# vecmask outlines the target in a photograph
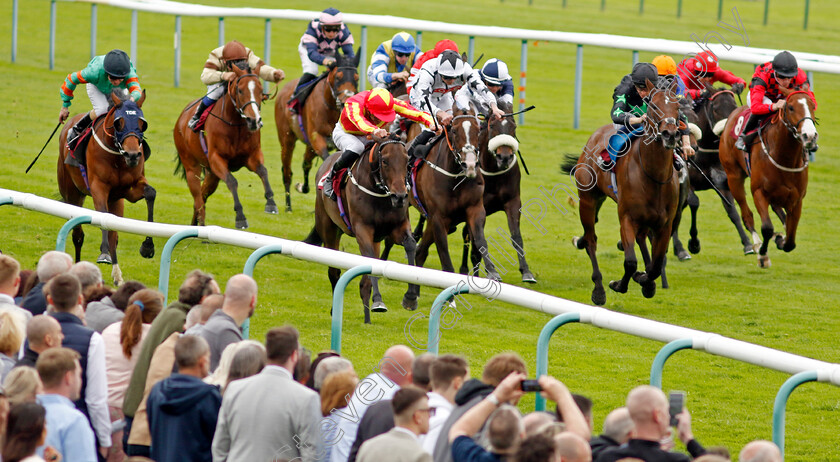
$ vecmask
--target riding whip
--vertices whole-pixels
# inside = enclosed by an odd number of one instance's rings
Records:
[[[526,173],[526,174],[530,175],[530,173],[520,151],[518,150],[517,149],[517,153],[521,162]]]
[[[691,163],[696,169],[709,183],[712,187],[718,194],[724,202],[731,207],[733,207],[731,203],[722,193],[715,185],[714,183],[703,171],[694,161],[691,157],[687,157],[687,161]]]
[[[531,105],[531,106],[519,111],[506,114],[503,114],[502,117],[509,117],[513,116],[530,111],[531,110],[535,109],[535,105]]]
[[[438,124],[434,111],[433,107],[430,102],[430,99],[428,95],[425,96],[425,101],[431,115],[435,124],[435,131],[437,131],[439,127]]]
[[[58,129],[61,125],[62,122],[59,122],[51,134],[39,153],[35,158],[30,164],[24,173],[28,173],[35,163],[39,158],[55,134]]]
[[[480,62],[484,55],[483,52],[473,63],[471,67],[473,68],[477,67],[475,66]]]

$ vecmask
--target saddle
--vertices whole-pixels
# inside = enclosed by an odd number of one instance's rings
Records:
[[[299,113],[317,83],[325,79],[329,75],[329,71],[325,71],[316,78],[300,87],[296,93],[292,95],[290,101],[295,104],[290,104],[290,108],[296,112]]]
[[[751,115],[751,110],[749,106],[746,106],[738,116],[735,125],[731,131],[731,136],[734,138],[738,138],[745,127],[747,121]],[[746,135],[750,135],[759,131],[763,131],[768,124],[771,123],[772,117],[765,115],[756,128],[745,134]]]

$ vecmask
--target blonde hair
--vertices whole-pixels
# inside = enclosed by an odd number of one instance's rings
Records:
[[[323,384],[320,390],[321,404],[321,411],[323,416],[328,416],[333,409],[345,407],[359,380],[355,372],[351,371],[344,371],[328,375]]]
[[[19,316],[10,312],[2,312],[0,315],[0,352],[11,357],[20,350],[25,334],[25,321]]]
[[[27,402],[35,402],[37,393],[39,389],[43,389],[42,383],[36,369],[28,366],[14,368],[10,371],[3,383],[6,395],[11,405]]]

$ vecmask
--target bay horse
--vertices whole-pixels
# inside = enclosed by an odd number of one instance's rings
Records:
[[[313,245],[323,245],[327,248],[338,250],[342,234],[356,237],[362,256],[379,258],[380,242],[385,238],[403,244],[409,265],[415,265],[416,242],[412,234],[408,213],[409,204],[405,178],[408,160],[405,145],[394,135],[384,139],[375,138],[374,143],[348,171],[348,181],[341,189],[338,198],[342,204],[326,198],[321,190],[316,191],[315,224],[309,236],[303,241]],[[369,311],[372,287],[373,291],[372,311],[384,313],[388,309],[383,302],[378,285],[378,278],[363,276],[360,282],[360,293],[365,309],[365,322],[370,324]],[[410,285],[402,304],[406,309],[415,310],[417,306],[416,290]],[[342,153],[338,152],[329,157],[317,171],[317,178],[322,178]],[[340,270],[336,268],[329,268],[328,273],[333,290],[339,278]]]
[[[579,211],[585,235],[572,241],[577,248],[586,250],[593,267],[592,280],[595,286],[590,297],[595,305],[602,305],[607,301],[596,256],[597,238],[594,226],[604,200],[609,197],[617,202],[622,244],[625,256],[622,280],[610,282],[609,287],[618,293],[626,293],[631,276],[641,286],[643,295],[647,298],[654,297],[656,289],[656,280],[662,273],[678,205],[678,176],[674,168],[673,154],[678,136],[679,104],[675,94],[676,82],[661,79],[656,87],[648,80],[649,99],[645,129],[649,137],[635,139],[624,155],[618,158],[614,169],[618,195],[612,188],[610,172],[601,170],[597,165],[596,158],[605,147],[609,138],[616,130],[612,124],[602,126],[591,135],[581,155],[567,157],[561,170],[574,176],[579,194]],[[644,257],[646,253],[644,238],[651,238],[651,255],[644,272],[638,272],[634,244],[639,243]]]
[[[326,77],[318,80],[311,89],[311,93],[304,102],[301,107],[299,116],[292,113],[288,106],[297,85],[298,80],[289,81],[280,91],[275,104],[275,120],[281,151],[283,179],[285,190],[286,212],[292,212],[290,192],[292,175],[291,163],[295,144],[299,139],[305,146],[303,165],[304,183],[295,185],[300,193],[309,193],[309,174],[313,160],[317,155],[323,160],[327,159],[330,149],[334,149],[331,136],[346,100],[357,93],[359,76],[358,69],[361,48],[354,57],[349,57],[339,52],[336,56],[336,63],[330,66]]]
[[[226,92],[212,107],[204,125],[204,135],[192,131],[187,125],[192,115],[193,109],[199,100],[195,100],[185,107],[172,130],[177,153],[175,173],[183,173],[194,200],[194,211],[191,225],[205,226],[206,200],[215,192],[220,180],[224,181],[233,196],[236,229],[247,229],[248,225],[238,194],[238,183],[232,173],[244,167],[258,175],[264,187],[266,203],[265,212],[274,214],[278,212],[261,148],[261,128],[263,123],[260,111],[263,98],[262,84],[259,78],[259,68],[252,70],[232,66],[233,78],[227,82]]]
[[[110,213],[122,218],[124,210],[124,198],[135,204],[140,198],[145,199],[147,207],[147,220],[152,223],[156,191],[145,179],[144,133],[148,126],[140,109],[145,99],[145,92],[136,103],[130,99],[122,100],[115,91],[111,93],[112,106],[108,113],[95,121],[91,129],[93,139],[88,142],[85,151],[84,169],[65,164],[65,159],[69,154],[67,146],[67,132],[84,114],[75,115],[62,129],[60,135],[57,175],[59,189],[63,202],[81,207],[87,195],[93,198],[95,211]],[[117,257],[118,236],[116,231],[109,231],[103,228],[101,245],[97,263],[112,264],[112,277],[116,286],[123,281]],[[81,225],[74,228],[72,238],[75,249],[75,261],[80,261],[84,235]],[[140,255],[145,258],[152,258],[155,252],[152,238],[147,236],[141,245]]]
[[[767,250],[770,240],[774,239],[778,249],[790,253],[796,246],[795,237],[808,182],[808,152],[817,146],[818,134],[816,129],[815,108],[816,104],[808,92],[781,88],[782,94],[785,98],[785,106],[774,114],[770,123],[759,129],[758,143],[750,147],[751,190],[755,206],[761,218],[762,240],[757,234],[752,213],[746,201],[744,183],[748,169],[744,154],[734,147],[735,140],[731,134],[733,128],[738,122],[742,109],[735,112],[729,117],[720,146],[720,158],[727,175],[729,187],[740,208],[742,220],[747,230],[752,233],[754,244],[759,247],[757,258],[760,267],[767,268],[771,263]],[[775,234],[767,207],[772,207],[782,222],[786,235]]]
[[[479,137],[480,153],[479,159],[480,171],[484,181],[483,204],[487,216],[503,210],[506,216],[510,235],[505,237],[510,239],[516,253],[523,282],[536,283],[536,279],[531,272],[525,257],[524,245],[520,229],[521,209],[520,187],[521,172],[517,158],[519,142],[516,136],[516,123],[513,116],[499,118],[489,118],[482,124]],[[474,270],[480,261],[480,254],[469,238],[469,228],[463,227],[464,251],[460,272],[464,274],[468,273],[467,258],[468,252]],[[498,107],[505,113],[513,112],[511,104],[499,102]],[[509,254],[501,253],[509,262],[513,263],[513,259]],[[500,227],[499,234],[504,234]]]

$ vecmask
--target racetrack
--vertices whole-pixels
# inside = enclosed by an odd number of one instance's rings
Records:
[[[836,230],[840,228],[838,143],[840,76],[815,74],[821,148],[811,169],[796,251],[787,255],[771,247],[772,268],[759,270],[753,256],[743,257],[736,234],[713,192],[701,192],[700,235],[703,250],[689,262],[668,261],[669,290],[659,290],[654,300],[643,299],[635,283],[626,296],[608,292],[606,308],[733,337],[827,361],[840,362],[836,341],[840,318],[835,309],[840,275]],[[579,153],[591,130],[606,122],[613,88],[632,65],[629,51],[585,48],[582,130],[571,130],[574,45],[543,43],[529,45],[528,103],[538,105],[518,132],[531,175],[523,179],[523,201],[542,198],[548,206],[540,229],[523,218],[526,254],[539,282],[535,289],[588,304],[591,288],[589,259],[571,246],[571,237],[581,233],[580,222],[560,192],[554,209],[542,194],[558,183],[572,184],[558,172],[563,153]],[[22,4],[17,65],[9,63],[10,22],[6,13],[0,21],[2,83],[0,87],[0,135],[5,163],[0,175],[1,187],[57,198],[55,172],[56,140],[28,175],[22,173],[55,125],[60,103],[57,91],[66,73],[83,68],[89,58],[89,5],[59,3],[57,71],[47,70],[48,1]],[[600,2],[573,0],[565,11],[558,1],[526,0],[445,2],[436,0],[393,8],[393,1],[332,2],[343,11],[404,16],[467,23],[629,35],[684,40],[716,30],[716,1],[685,2],[682,20],[674,18],[675,1],[645,1],[646,14],[639,18],[636,3],[609,2],[605,13],[598,10]],[[192,202],[185,183],[174,175],[172,127],[182,106],[205,92],[197,77],[208,51],[217,44],[216,19],[184,18],[181,88],[172,88],[172,18],[140,14],[139,74],[148,96],[144,109],[154,150],[146,174],[158,191],[156,219],[161,222],[189,224]],[[668,362],[662,388],[687,390],[697,438],[706,446],[725,445],[734,453],[749,439],[770,437],[772,399],[787,376],[696,352],[681,352]],[[553,344],[549,372],[595,402],[596,432],[607,411],[621,404],[629,388],[647,381],[651,361],[660,344],[574,324],[559,331]],[[273,255],[259,265],[255,276],[260,284],[259,308],[251,327],[256,338],[271,326],[291,322],[302,331],[304,345],[315,352],[329,347],[329,289],[326,268]],[[537,334],[548,317],[504,304],[471,297],[472,307],[443,337],[441,351],[467,355],[476,376],[485,360],[501,350],[516,350],[533,366]],[[727,1],[726,8],[737,7],[753,46],[837,53],[839,5],[826,0],[812,1],[809,31],[801,31],[801,4],[783,12],[781,5],[771,4],[770,27],[761,26],[761,2]],[[794,394],[788,407],[786,454],[789,460],[839,460],[836,433],[840,390],[823,384],[808,384]],[[381,286],[390,313],[373,316],[373,326],[363,326],[355,284],[346,297],[344,350],[361,374],[367,372],[388,345],[404,341],[404,326],[410,315],[398,307],[405,285],[385,281]],[[293,214],[264,215],[262,188],[256,175],[243,171],[236,175],[251,231],[302,240],[312,227],[313,196],[293,195]],[[31,268],[41,252],[52,248],[61,220],[3,206],[0,248]],[[188,241],[176,248],[172,285],[193,267],[209,270],[222,280],[241,270],[249,251]],[[300,74],[296,43],[305,26],[302,22],[272,21],[272,63],[286,70],[289,80]],[[601,212],[599,257],[606,280],[619,278],[624,256],[614,249],[619,234],[614,204],[608,202]],[[139,259],[140,236],[121,235],[120,262],[126,276],[156,287],[158,259]],[[98,53],[128,45],[128,11],[99,7]],[[279,147],[271,109],[264,105],[263,147],[274,191],[282,190]],[[239,39],[262,55],[262,19],[227,19],[226,37]],[[478,39],[475,51],[504,59],[518,75],[519,41]],[[207,224],[233,226],[231,194],[222,186],[208,201]],[[98,231],[88,227],[84,258],[93,260],[98,253]],[[276,1],[260,0],[230,2],[218,0],[208,4],[277,7]],[[370,29],[369,52],[396,30]],[[488,233],[503,241],[493,230],[507,227],[501,214],[488,220]],[[722,65],[748,80],[750,65],[726,62]],[[82,88],[71,108],[73,113],[90,108]],[[127,205],[127,217],[145,219],[145,205]],[[422,289],[421,310],[427,313],[436,291]],[[283,8],[314,8],[310,2],[284,1]],[[518,282],[516,268],[507,264],[505,282]],[[442,34],[423,34],[423,48],[429,48]],[[293,182],[300,179],[301,147],[297,149]],[[449,242],[455,258],[460,257],[457,233]],[[356,253],[355,243],[344,237],[344,249]],[[466,36],[453,37],[466,50]],[[440,267],[433,250],[429,265]],[[165,242],[156,239],[158,256]],[[398,248],[393,258],[405,261]]]

